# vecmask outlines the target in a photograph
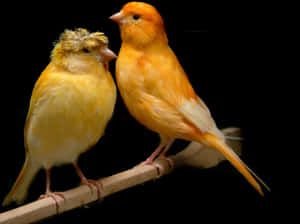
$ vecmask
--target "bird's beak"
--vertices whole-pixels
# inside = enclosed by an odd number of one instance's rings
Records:
[[[109,61],[116,58],[117,57],[115,53],[107,47],[103,47],[105,48],[101,49],[101,54],[105,59]]]
[[[121,21],[124,17],[124,16],[121,12],[117,12],[119,13],[116,13],[108,18],[110,19],[117,23],[120,23]]]

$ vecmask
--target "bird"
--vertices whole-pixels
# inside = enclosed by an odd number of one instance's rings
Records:
[[[16,181],[11,190],[2,203],[3,207],[14,201],[18,204],[23,203],[25,199],[30,185],[38,171],[43,167],[46,171],[46,193],[39,198],[50,197],[54,199],[58,207],[60,198],[65,199],[61,192],[52,192],[50,189],[50,171],[53,166],[70,163],[74,165],[79,176],[82,184],[86,184],[92,189],[95,185],[99,198],[101,193],[101,183],[86,178],[77,164],[78,157],[85,152],[93,147],[104,133],[107,124],[112,117],[117,96],[115,83],[109,71],[109,61],[117,57],[108,47],[108,39],[103,32],[90,32],[83,28],[78,28],[74,30],[66,29],[60,36],[51,53],[51,59],[49,63],[41,74],[34,86],[26,119],[24,131],[24,143],[26,151],[26,157],[24,165]]]
[[[165,27],[163,19],[156,8],[148,3],[140,2],[129,2],[124,5],[120,11],[108,17],[119,25],[121,40],[121,47],[116,62],[116,82],[122,98],[129,112],[136,120],[147,128],[159,134],[161,139],[159,145],[153,153],[143,162],[140,165],[154,164],[155,158],[166,158],[166,154],[175,139],[181,139],[198,142],[214,150],[219,150],[259,193],[261,195],[265,195],[259,182],[268,189],[267,185],[253,172],[225,142],[225,137],[217,127],[215,122],[208,108],[196,93],[193,88],[186,74],[177,57],[169,45]]]

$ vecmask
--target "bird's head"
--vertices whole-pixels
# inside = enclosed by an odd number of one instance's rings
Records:
[[[110,19],[111,19],[119,24],[121,35],[122,41],[127,43],[132,44],[138,47],[143,47],[157,41],[160,42],[167,43],[167,37],[165,31],[164,23],[162,18],[157,10],[151,5],[146,3],[140,2],[132,2],[125,4],[121,11],[111,16]]]
[[[101,32],[97,32],[91,33],[86,30],[87,29],[79,28],[73,31],[71,30],[65,30],[61,35],[52,52],[51,58],[58,63],[63,63],[69,57],[79,57],[83,59],[95,59],[99,62],[107,62],[111,60],[117,56],[108,48],[108,38]]]

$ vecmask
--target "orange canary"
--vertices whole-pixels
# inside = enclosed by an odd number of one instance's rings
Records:
[[[151,164],[161,151],[160,157],[165,158],[166,153],[172,143],[176,138],[199,142],[213,149],[219,150],[239,171],[262,196],[263,192],[257,180],[265,185],[234,152],[225,142],[225,137],[217,127],[207,107],[204,103],[197,95],[191,85],[188,78],[174,53],[168,44],[168,39],[165,30],[164,22],[158,11],[152,6],[148,4],[140,2],[129,2],[119,12],[109,17],[119,25],[122,42],[121,48],[116,63],[116,77],[118,86],[122,97],[131,115],[139,122],[151,130],[158,133],[161,137],[161,142],[159,146],[143,164]]]
[[[26,161],[12,189],[5,199],[2,205],[7,205],[13,201],[20,203],[24,201],[31,183],[34,177],[40,168],[45,168],[47,176],[46,194],[41,197],[52,197],[58,206],[58,196],[64,198],[62,193],[50,191],[50,169],[55,165],[69,163],[73,163],[80,177],[83,184],[87,184],[90,188],[94,185],[96,185],[99,197],[101,186],[92,180],[87,180],[77,165],[77,160],[80,154],[86,151],[96,144],[100,138],[104,133],[105,127],[112,116],[116,99],[116,87],[112,77],[108,69],[108,62],[117,56],[108,48],[108,40],[104,33],[99,32],[91,33],[84,29],[80,28],[74,31],[66,30],[61,36],[52,53],[50,62],[39,78],[34,87],[27,116],[24,132],[26,155]]]

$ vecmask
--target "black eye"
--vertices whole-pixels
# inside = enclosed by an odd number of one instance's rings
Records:
[[[90,52],[87,48],[83,48],[82,51],[82,52],[86,53],[90,53]]]
[[[133,19],[136,20],[138,20],[140,17],[140,15],[135,14],[134,16],[133,14]]]

